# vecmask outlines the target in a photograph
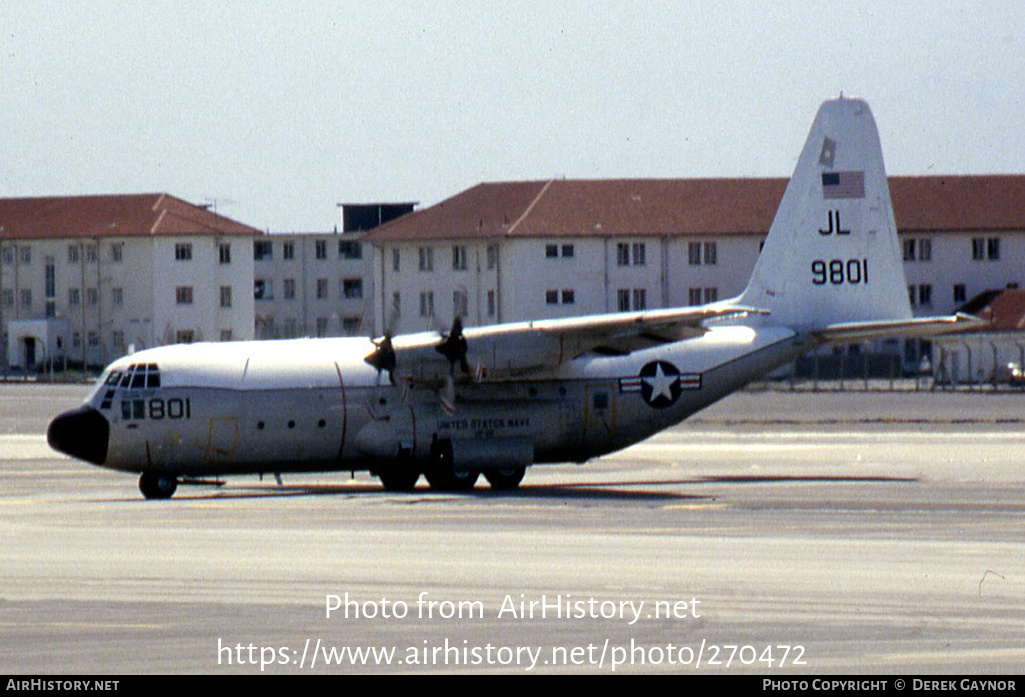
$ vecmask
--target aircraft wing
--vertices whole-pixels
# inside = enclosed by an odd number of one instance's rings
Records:
[[[925,337],[960,332],[984,327],[988,322],[975,316],[962,313],[948,316],[914,318],[907,320],[863,321],[836,323],[814,332],[822,340],[829,343],[840,343],[898,337]]]
[[[766,314],[764,310],[734,305],[725,302],[693,307],[619,313],[505,324],[459,330],[464,343],[465,368],[445,347],[455,330],[447,335],[434,332],[397,336],[391,339],[396,374],[419,380],[433,380],[448,376],[454,364],[457,376],[462,368],[470,373],[481,372],[492,378],[554,369],[560,364],[588,352],[622,355],[640,349],[702,335],[708,330],[702,325],[706,320],[725,319],[753,314]],[[367,362],[376,366],[375,353],[367,356]],[[374,342],[380,347],[383,341]]]

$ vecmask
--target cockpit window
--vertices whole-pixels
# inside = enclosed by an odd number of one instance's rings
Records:
[[[104,381],[101,389],[106,389],[99,408],[103,410],[110,409],[112,405],[118,390],[134,390],[159,388],[161,384],[161,378],[158,365],[153,363],[145,364],[131,364],[122,370],[112,370]],[[126,403],[132,418],[143,418],[137,414],[142,407],[136,406],[135,401],[140,405],[144,402],[137,400],[122,402],[122,409]]]
[[[161,387],[161,380],[158,365],[154,363],[148,364],[131,364],[123,372],[113,371],[106,381],[107,385],[128,389],[149,389]]]

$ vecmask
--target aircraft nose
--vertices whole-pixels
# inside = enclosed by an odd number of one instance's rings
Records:
[[[97,410],[88,406],[83,406],[76,409],[65,412],[54,418],[49,425],[47,432],[47,441],[53,449],[79,459],[101,466],[106,460],[108,447],[109,425],[105,417]]]

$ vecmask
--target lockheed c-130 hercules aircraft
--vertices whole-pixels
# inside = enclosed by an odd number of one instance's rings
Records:
[[[435,332],[396,336],[176,345],[144,350],[111,363],[84,405],[55,417],[48,429],[48,441],[55,450],[103,467],[140,473],[139,487],[146,498],[166,498],[190,478],[239,474],[370,470],[389,491],[412,491],[422,473],[435,490],[464,490],[473,487],[481,473],[495,489],[516,489],[529,465],[583,461],[627,447],[670,426],[806,352],[822,345],[897,336],[923,336],[956,331],[976,324],[966,316],[912,318],[877,128],[867,102],[841,98],[821,105],[745,292],[737,298],[708,305],[465,328],[457,318],[447,335]]]

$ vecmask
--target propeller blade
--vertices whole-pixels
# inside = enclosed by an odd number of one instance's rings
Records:
[[[375,346],[375,350],[364,358],[365,362],[377,369],[379,375],[382,371],[386,371],[392,384],[395,384],[394,372],[397,363],[397,359],[390,335],[387,335],[377,342],[373,342]]]
[[[457,361],[463,374],[469,374],[469,366],[467,360],[467,341],[463,333],[463,326],[461,318],[457,316],[453,321],[452,327],[442,343],[437,346],[436,350],[448,360],[453,374]]]

